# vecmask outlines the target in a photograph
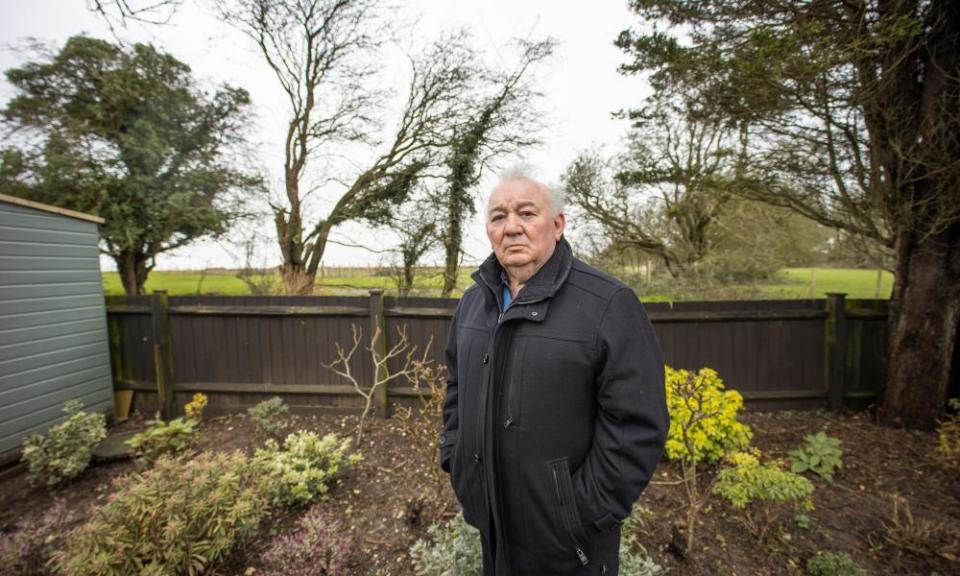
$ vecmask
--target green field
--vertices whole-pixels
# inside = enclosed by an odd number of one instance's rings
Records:
[[[893,285],[893,275],[886,271],[879,271],[879,285],[878,283],[878,270],[820,268],[787,268],[780,270],[781,283],[763,285],[762,289],[768,297],[789,299],[814,297],[822,299],[827,292],[839,292],[846,293],[848,298],[875,299],[886,299],[890,297]]]
[[[791,299],[806,298],[823,298],[827,292],[845,292],[848,298],[889,298],[892,289],[893,277],[889,272],[881,272],[878,291],[877,270],[822,268],[785,268],[780,271],[778,280],[772,283],[723,287],[713,293],[705,291],[703,299],[738,298]],[[150,274],[146,287],[147,291],[165,290],[171,295],[215,294],[224,295],[249,295],[250,291],[245,283],[230,273],[219,271],[214,273],[157,271]],[[325,295],[351,295],[364,294],[372,288],[381,288],[388,292],[396,290],[396,281],[388,275],[374,275],[372,271],[354,269],[330,274],[318,280],[317,293]],[[417,275],[414,295],[437,295],[441,286],[440,270],[427,270]],[[124,294],[117,272],[103,273],[104,292],[111,295]],[[472,284],[470,277],[471,269],[460,272],[457,295]],[[644,301],[666,301],[683,299],[669,293],[644,296]],[[279,285],[279,277],[275,277],[275,285]]]

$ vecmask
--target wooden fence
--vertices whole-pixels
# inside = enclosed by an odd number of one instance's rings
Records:
[[[440,361],[456,299],[386,297],[376,289],[365,297],[225,297],[203,296],[169,297],[163,292],[137,297],[107,297],[107,308],[115,389],[134,389],[135,407],[149,414],[160,407],[167,413],[176,413],[195,391],[210,396],[209,413],[236,412],[274,395],[282,396],[295,411],[355,411],[363,405],[350,383],[323,366],[336,358],[336,344],[351,345],[353,324],[361,330],[366,344],[379,325],[384,336],[376,345],[381,348],[397,342],[397,328],[405,328],[410,342],[421,349],[430,345],[430,359]],[[826,299],[660,303],[645,303],[668,365],[678,368],[714,367],[728,386],[741,392],[750,407],[769,410],[865,404],[876,396],[881,385],[887,330],[887,301],[846,299],[843,294],[830,294]],[[417,391],[398,381],[377,396],[375,406],[379,415],[389,414],[392,404],[416,402]],[[372,382],[374,368],[368,355],[358,352],[351,366],[365,386]]]

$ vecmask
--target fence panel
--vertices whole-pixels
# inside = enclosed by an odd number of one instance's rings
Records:
[[[169,297],[169,309],[177,409],[197,390],[209,395],[211,413],[238,411],[273,395],[282,395],[295,410],[355,411],[363,405],[348,381],[323,366],[335,359],[337,342],[347,351],[353,344],[352,326],[359,328],[362,340],[351,363],[352,372],[363,387],[372,384],[373,368],[367,348],[372,334],[371,306],[382,298],[385,346],[391,347],[399,341],[398,328],[405,329],[409,343],[421,350],[430,345],[429,359],[441,362],[456,299],[380,297],[202,296]],[[825,299],[812,300],[645,303],[668,366],[698,370],[705,365],[716,370],[729,388],[741,391],[751,408],[768,409],[824,407],[831,385],[842,386],[838,394],[849,403],[867,403],[880,389],[886,342],[886,301],[847,300],[843,369],[830,376],[827,329],[830,319]],[[135,390],[136,408],[151,414],[156,408],[156,384],[149,297],[107,297],[115,387]],[[386,403],[416,402],[408,383],[397,380],[388,390]],[[399,368],[402,358],[390,362],[390,369]]]

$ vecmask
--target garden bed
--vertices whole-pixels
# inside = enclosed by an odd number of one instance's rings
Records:
[[[638,539],[654,560],[671,574],[802,574],[805,561],[819,551],[845,551],[870,574],[952,574],[960,572],[960,479],[944,470],[935,458],[935,435],[878,427],[864,414],[838,416],[815,412],[748,413],[741,419],[754,429],[753,444],[770,457],[786,457],[788,451],[802,444],[804,435],[823,430],[842,441],[843,467],[831,482],[811,476],[816,488],[807,528],[799,528],[790,517],[765,543],[758,543],[737,521],[738,512],[716,496],[704,508],[697,529],[697,547],[681,561],[671,549],[674,527],[684,519],[684,500],[677,467],[664,462],[641,500],[653,519],[640,528]],[[456,504],[448,483],[443,482],[438,496],[424,460],[414,457],[399,420],[371,420],[362,450],[365,460],[342,474],[332,485],[324,508],[343,525],[358,552],[349,574],[414,575],[408,550],[432,522],[455,514]],[[37,520],[60,498],[75,514],[70,525],[78,524],[109,496],[111,479],[134,469],[132,461],[93,465],[81,477],[55,490],[31,485],[25,473],[7,473],[0,481],[0,529],[7,533]],[[232,553],[217,571],[221,574],[256,575],[272,539],[291,531],[302,511],[285,511],[269,517],[253,540]],[[205,420],[197,449],[254,451],[264,440],[244,414]],[[313,430],[349,434],[357,420],[354,416],[300,417],[297,426]],[[136,419],[110,431],[116,433],[144,426]],[[900,498],[897,519],[893,513],[893,499]]]

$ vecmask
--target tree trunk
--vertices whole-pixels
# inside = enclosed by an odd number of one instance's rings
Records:
[[[447,225],[443,240],[445,252],[445,264],[441,297],[449,297],[456,286],[463,233],[462,227],[463,211],[459,195],[451,191],[447,198]]]
[[[890,306],[888,351],[885,381],[879,417],[882,422],[927,430],[933,429],[945,408],[960,317],[960,221],[938,234],[920,243],[911,232],[901,232],[896,239],[897,264],[895,283]]]
[[[141,295],[145,293],[145,283],[150,270],[147,267],[147,258],[142,254],[134,250],[131,250],[122,252],[114,257],[125,293],[128,295]]]

